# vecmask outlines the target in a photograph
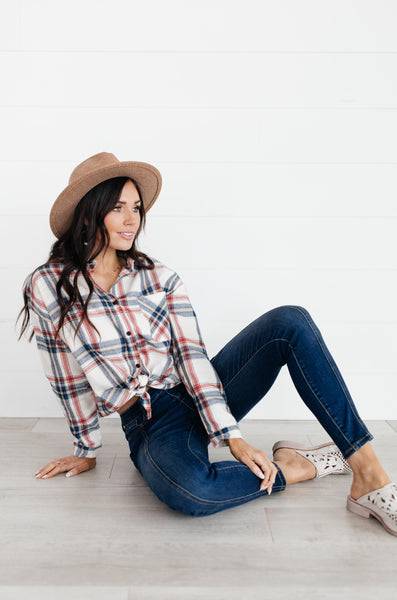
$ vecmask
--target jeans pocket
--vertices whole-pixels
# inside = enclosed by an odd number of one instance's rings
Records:
[[[122,425],[126,440],[128,444],[130,453],[130,457],[135,465],[135,460],[136,454],[141,443],[143,438],[142,433],[146,420],[141,418],[137,418],[127,423]]]
[[[174,387],[170,390],[165,390],[166,393],[177,402],[187,408],[191,412],[198,415],[198,412],[193,400],[190,396],[185,387],[178,392],[173,392]]]
[[[147,421],[147,417],[143,414],[140,414],[132,418],[123,420],[122,421],[122,428],[124,432],[126,438],[128,442],[134,435],[140,431]]]

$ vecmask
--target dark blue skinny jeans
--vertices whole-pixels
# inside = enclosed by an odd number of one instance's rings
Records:
[[[269,311],[252,322],[223,347],[211,361],[223,384],[230,409],[238,422],[266,395],[274,382],[282,366],[286,364],[299,395],[346,458],[373,438],[361,419],[341,375],[316,326],[306,310],[298,306],[283,306]],[[260,481],[246,465],[234,460],[210,462],[208,455],[209,440],[194,403],[182,382],[172,389],[165,390],[150,388],[149,392],[152,400],[152,418],[148,420],[139,401],[121,415],[122,426],[130,448],[131,459],[154,493],[171,508],[187,514],[202,516],[233,507],[267,494],[267,490],[259,491]],[[272,493],[284,490],[286,486],[285,476],[275,462],[278,471]]]

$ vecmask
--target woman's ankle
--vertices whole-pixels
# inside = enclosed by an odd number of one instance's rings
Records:
[[[384,469],[374,451],[370,442],[368,442],[347,459],[347,460],[353,471],[353,482],[351,488],[351,496],[355,499],[372,491],[378,489],[391,482],[390,478]]]
[[[392,482],[390,478],[382,468],[382,472],[375,471],[371,471],[364,474],[354,475],[354,477],[351,488],[351,495],[354,500],[364,495],[373,491],[381,488],[387,484]]]
[[[277,464],[283,473],[287,485],[290,484],[308,480],[316,477],[316,469],[312,463],[292,449],[281,448],[274,453],[273,461]]]

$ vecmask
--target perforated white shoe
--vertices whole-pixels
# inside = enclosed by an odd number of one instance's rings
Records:
[[[326,443],[312,448],[305,448],[300,442],[294,442],[282,440],[275,443],[272,448],[273,454],[280,448],[287,448],[292,449],[310,461],[316,467],[316,478],[318,478],[333,474],[342,474],[351,473],[352,470],[339,449],[333,442]]]
[[[372,491],[362,496],[357,499],[353,499],[350,494],[347,498],[346,506],[348,510],[363,517],[369,518],[371,516],[379,520],[387,531],[397,537],[397,485],[394,483],[390,483],[380,488]]]

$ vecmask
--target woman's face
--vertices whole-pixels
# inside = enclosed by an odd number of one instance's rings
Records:
[[[114,208],[105,216],[104,223],[109,235],[110,240],[109,245],[110,249],[125,251],[130,249],[140,224],[140,218],[139,207],[141,203],[138,192],[132,181],[127,181],[123,188],[118,202]]]

